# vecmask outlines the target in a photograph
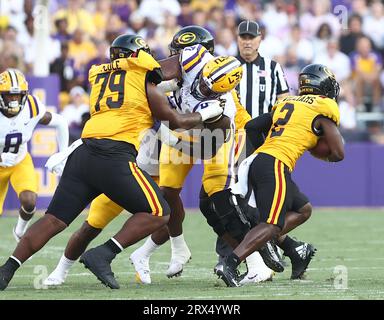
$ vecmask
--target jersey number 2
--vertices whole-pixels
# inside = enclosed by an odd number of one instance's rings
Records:
[[[270,137],[272,137],[281,136],[284,131],[285,128],[282,128],[282,126],[284,126],[287,124],[291,117],[294,110],[294,104],[290,103],[287,103],[281,108],[280,113],[281,113],[287,110],[287,112],[284,118],[278,118],[274,124],[271,130],[271,134]]]
[[[100,92],[97,101],[95,105],[95,111],[100,111],[100,102],[104,95],[107,85],[111,93],[118,94],[117,101],[114,101],[111,96],[106,99],[106,103],[109,108],[119,108],[122,106],[124,98],[124,87],[126,72],[125,70],[120,70],[110,73],[102,73],[97,75],[95,83],[96,84],[102,81]],[[115,83],[116,79],[116,76],[118,76],[118,83]]]

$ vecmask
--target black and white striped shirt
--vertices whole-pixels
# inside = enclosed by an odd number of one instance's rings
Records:
[[[249,63],[247,62],[239,55],[237,57],[242,64],[243,70],[243,75],[240,83],[238,87],[240,95],[241,102],[253,119],[254,118],[264,113],[269,112],[276,101],[276,96],[289,92],[289,88],[282,69],[279,63],[270,59],[259,56],[253,61]]]

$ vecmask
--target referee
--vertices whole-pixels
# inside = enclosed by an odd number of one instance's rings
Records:
[[[281,65],[275,61],[261,56],[258,51],[262,38],[259,26],[256,22],[248,20],[240,23],[238,27],[238,31],[237,42],[239,51],[238,60],[242,63],[243,71],[243,76],[238,87],[242,104],[253,118],[270,111],[276,100],[288,95],[289,89]]]

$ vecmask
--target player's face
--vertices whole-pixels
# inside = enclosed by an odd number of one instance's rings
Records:
[[[243,36],[238,36],[237,39],[239,50],[241,55],[245,55],[247,56],[255,54],[259,48],[261,40],[261,35],[255,37],[251,35],[241,35]]]
[[[13,116],[17,115],[20,111],[21,109],[22,95],[20,94],[3,94],[2,96],[5,106],[7,106],[7,115],[9,116]]]
[[[199,93],[201,93],[202,96],[207,99],[218,99],[221,95],[221,94],[213,92],[206,84],[202,78],[203,77],[200,77],[199,82],[199,86],[197,86],[197,89]]]

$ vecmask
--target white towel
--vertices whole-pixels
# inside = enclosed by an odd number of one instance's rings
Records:
[[[246,160],[243,160],[239,167],[238,172],[238,182],[231,187],[231,191],[233,194],[240,195],[240,197],[245,198],[248,192],[248,179],[249,169],[253,161],[257,155],[258,154],[254,154],[244,159]],[[248,204],[253,207],[256,207],[256,201],[255,196],[253,190],[252,192]]]
[[[69,146],[69,147],[62,151],[54,154],[50,156],[45,165],[46,168],[51,172],[61,176],[65,166],[67,159],[72,152],[84,142],[80,139],[78,139]]]

